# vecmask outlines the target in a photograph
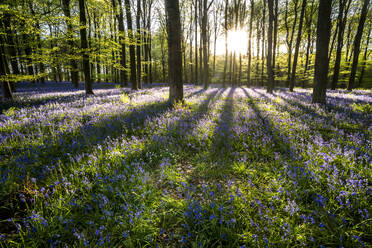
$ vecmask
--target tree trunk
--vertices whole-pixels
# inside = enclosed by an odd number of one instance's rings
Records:
[[[217,39],[218,25],[217,23],[218,17],[216,13],[214,20],[214,39],[213,56],[213,75],[217,74],[216,73],[216,47]]]
[[[203,77],[204,89],[207,89],[209,86],[209,66],[208,45],[207,33],[208,13],[208,8],[207,3],[208,5],[208,0],[203,0],[203,7],[202,24],[202,28],[203,54],[203,64],[204,62],[203,69]]]
[[[360,46],[361,40],[363,33],[364,26],[368,10],[368,8],[369,0],[364,0],[360,20],[358,26],[357,33],[354,40],[354,47],[353,60],[351,72],[349,80],[347,90],[352,90],[354,86],[354,83],[357,69],[358,61],[360,50]]]
[[[0,34],[0,77],[8,75],[10,73],[6,56],[5,49],[5,38],[3,34]],[[13,98],[10,83],[4,79],[5,80],[1,81],[1,85],[3,94],[3,98],[7,100],[12,100]],[[0,21],[3,22],[1,19]]]
[[[275,65],[276,61],[277,41],[278,18],[278,3],[279,5],[278,0],[275,0],[274,3],[275,12],[274,15],[274,29],[273,46],[273,62],[272,66],[274,70],[274,78],[275,76]],[[275,79],[274,82],[275,84]]]
[[[304,73],[306,74],[307,71],[309,66],[309,60],[310,50],[312,38],[312,31],[311,26],[313,17],[314,9],[314,1],[311,1],[310,15],[308,16],[306,15],[308,19],[306,20],[307,34],[307,38],[306,55],[306,60],[305,64]]]
[[[119,36],[119,42],[121,46],[121,49],[120,64],[122,68],[120,70],[120,87],[124,87],[128,85],[127,79],[127,75],[126,68],[127,70],[126,61],[126,52],[125,39],[124,20],[124,16],[122,4],[122,0],[118,0],[119,6],[119,13],[117,12],[116,7],[116,0],[112,0],[113,6],[116,16],[118,22]]]
[[[347,29],[346,42],[346,50],[345,61],[346,63],[350,61],[349,59],[349,55],[351,44],[351,39],[352,25],[353,21],[351,19],[350,21]]]
[[[272,93],[273,92],[274,84],[274,78],[272,64],[272,57],[273,49],[272,45],[273,23],[274,16],[273,5],[273,0],[268,0],[269,19],[268,36],[268,47],[267,64],[268,78],[267,91],[268,93]]]
[[[189,29],[190,35],[190,41],[189,39],[190,47],[189,51],[190,69],[190,83],[196,82],[195,81],[194,77],[193,64],[193,36],[192,29],[193,23],[191,18],[190,23],[190,31]],[[191,16],[193,11],[193,7],[191,4],[190,6],[190,14]]]
[[[167,19],[168,43],[168,72],[170,89],[169,94],[169,101],[172,103],[183,101],[183,93],[182,70],[182,62],[181,39],[181,26],[180,19],[179,0],[165,0]]]
[[[358,83],[358,87],[360,87],[361,86],[364,74],[367,60],[368,56],[368,50],[369,52],[368,48],[370,37],[371,31],[371,27],[368,32],[368,36],[367,37],[365,49],[363,59],[361,71]]]
[[[125,0],[125,6],[127,23],[128,33],[128,37],[130,41],[129,49],[130,51],[130,67],[131,69],[130,80],[132,84],[132,89],[134,90],[138,90],[137,76],[136,71],[136,63],[135,52],[134,37],[134,33],[132,27],[132,20],[131,11],[130,0]]]
[[[261,38],[260,25],[259,26],[260,22],[258,18],[257,20],[257,27],[256,25],[257,29],[257,55],[256,72],[256,76],[255,74],[256,79],[256,83],[257,85],[257,81],[259,77],[260,60],[260,47],[261,41],[260,43]]]
[[[228,61],[228,28],[227,24],[228,14],[228,8],[229,0],[226,0],[225,3],[225,10],[224,17],[225,21],[224,25],[225,37],[225,60],[224,65],[223,78],[222,87],[225,88],[226,86],[226,76]]]
[[[139,0],[137,0],[137,8],[136,23],[136,27],[137,31],[136,34],[137,38],[136,40],[137,46],[136,45],[137,64],[137,80],[138,88],[140,89],[142,88],[141,77],[141,29],[140,25],[141,11],[141,1]]]
[[[331,43],[329,49],[328,60],[330,63],[331,59],[331,58],[333,50],[334,43],[336,39],[339,29],[339,25],[336,25],[336,29],[332,37]]]
[[[165,66],[165,53],[164,36],[162,33],[160,38],[161,38],[160,42],[161,48],[161,56],[162,72],[162,81],[164,82],[168,82],[169,84],[169,81],[165,79],[166,75]]]
[[[74,42],[73,41],[73,29],[71,16],[70,9],[70,0],[62,0],[62,6],[64,14],[66,19],[67,33],[67,39],[68,47],[70,55],[73,55]],[[75,59],[71,59],[70,62],[71,70],[70,68],[71,79],[72,83],[75,88],[78,88],[79,84],[79,80],[78,69],[77,61]]]
[[[83,67],[85,79],[85,91],[87,95],[94,94],[92,88],[89,59],[88,43],[87,38],[86,22],[85,7],[85,0],[79,0],[80,23],[81,46],[82,51],[83,49]]]
[[[100,41],[101,37],[100,30],[100,26],[99,19],[96,12],[94,12],[93,20],[94,24],[94,36],[98,45],[97,44],[96,59],[96,71],[97,77],[96,75],[97,81],[97,82],[101,82],[101,71],[100,52]],[[98,21],[97,19],[98,17]]]
[[[251,86],[251,66],[252,42],[252,26],[254,10],[254,2],[255,1],[251,0],[251,12],[249,24],[249,34],[248,51],[248,60],[247,77],[247,85],[250,86]]]
[[[300,44],[301,42],[302,32],[303,22],[306,5],[306,0],[303,0],[301,11],[299,24],[297,37],[295,49],[295,52],[293,60],[292,74],[290,80],[290,90],[292,93],[294,88],[296,77],[296,70],[298,57]]]
[[[11,17],[9,13],[5,13],[3,17],[3,21],[5,29],[6,35],[6,41],[8,49],[10,64],[12,69],[12,73],[16,75],[19,75],[20,73],[18,65],[17,54],[16,44],[14,40],[14,32],[11,28],[11,24],[10,21]],[[16,83],[12,82],[10,82],[11,87],[11,91],[16,91]]]
[[[266,8],[266,1],[268,0],[263,0],[263,8],[262,25],[262,60],[261,77],[261,86],[263,86],[264,80],[264,74],[265,50],[265,30]]]
[[[198,33],[198,0],[195,0],[195,10],[194,8],[195,14],[194,12],[195,16],[195,84],[199,83],[198,82],[198,37],[197,39]]]
[[[344,32],[346,24],[348,10],[351,3],[351,0],[348,1],[348,6],[345,6],[347,2],[347,0],[339,0],[339,6],[338,23],[339,27],[338,38],[337,46],[335,63],[334,68],[334,72],[331,85],[331,90],[335,90],[337,86],[339,76],[340,66],[342,53],[344,34]]]
[[[320,0],[318,11],[319,9],[317,24],[317,29],[316,52],[315,64],[314,81],[314,86],[312,98],[312,103],[326,103],[326,94],[328,71],[328,50],[330,38],[331,25],[331,21],[330,17],[332,8],[332,1],[326,0]]]
[[[287,87],[289,87],[291,79],[291,73],[292,67],[291,69],[292,63],[292,51],[294,35],[297,21],[297,14],[298,0],[295,0],[294,13],[294,20],[291,33],[289,40],[288,41],[289,29],[287,21],[287,16],[286,16],[285,21],[287,32],[287,37],[288,55],[288,59],[287,81]],[[287,6],[288,2],[286,0],[286,15],[288,14]]]

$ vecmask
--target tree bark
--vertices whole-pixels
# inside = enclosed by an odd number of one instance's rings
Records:
[[[346,26],[347,15],[351,1],[352,0],[339,0],[339,6],[338,23],[339,27],[338,38],[337,46],[335,63],[334,68],[334,72],[331,85],[331,89],[334,90],[336,89],[338,81],[340,68],[342,52],[344,35],[345,26]],[[346,6],[347,1],[348,1],[348,5]]]
[[[136,38],[137,47],[136,45],[137,69],[137,80],[138,88],[140,89],[142,88],[141,77],[141,29],[140,25],[141,11],[141,1],[139,0],[137,0],[137,6],[136,25],[136,32],[137,40]]]
[[[309,17],[308,15],[306,15],[307,19],[306,21],[307,33],[307,41],[306,52],[306,56],[304,72],[306,74],[307,71],[309,66],[309,60],[310,50],[312,38],[312,31],[311,27],[314,11],[314,1],[311,1],[311,5]]]
[[[354,83],[357,69],[358,61],[360,50],[360,46],[361,40],[363,33],[364,26],[368,10],[369,0],[364,0],[360,20],[358,26],[357,33],[354,40],[354,47],[353,60],[351,72],[349,80],[347,89],[350,91],[354,88]]]
[[[290,90],[292,93],[294,88],[296,77],[296,70],[298,57],[300,44],[301,43],[302,33],[303,22],[306,5],[307,4],[306,0],[303,0],[300,17],[298,31],[295,49],[295,52],[293,60],[292,74],[290,80]]]
[[[198,37],[197,39],[198,33],[198,1],[200,0],[195,0],[195,10],[194,8],[195,14],[194,12],[195,16],[195,84],[199,83],[198,82]]]
[[[263,7],[262,24],[262,60],[261,77],[261,86],[263,86],[264,80],[264,73],[265,55],[265,25],[266,13],[266,1],[268,0],[263,0]]]
[[[132,26],[132,20],[131,11],[130,0],[125,0],[125,5],[127,24],[129,41],[130,41],[129,49],[130,55],[130,66],[131,70],[130,79],[132,85],[132,89],[134,90],[138,90],[138,86],[136,70],[136,64],[135,51],[134,38],[134,34]]]
[[[125,35],[124,24],[124,15],[123,11],[122,0],[118,0],[119,8],[119,12],[117,12],[116,7],[116,0],[112,0],[113,5],[116,16],[118,22],[119,36],[119,41],[121,48],[120,64],[122,68],[120,70],[120,87],[124,87],[128,85],[127,79],[128,80],[127,76],[126,55]]]
[[[181,39],[181,26],[180,19],[179,0],[165,0],[167,18],[168,48],[168,72],[170,89],[169,94],[169,100],[173,105],[173,103],[183,101],[183,93],[182,70],[182,62]]]
[[[315,64],[314,81],[314,86],[312,98],[312,103],[319,103],[326,104],[326,94],[328,71],[328,65],[329,67],[328,58],[328,50],[330,38],[331,24],[331,20],[330,18],[332,1],[326,0],[320,0],[318,11],[317,29],[316,52]]]
[[[83,68],[85,79],[85,91],[87,95],[93,95],[92,83],[91,78],[90,70],[89,57],[88,47],[87,34],[86,25],[85,4],[85,0],[79,0],[80,23],[81,46],[81,47],[83,54]]]
[[[247,85],[250,86],[251,84],[251,63],[252,45],[252,26],[254,10],[254,2],[255,1],[251,0],[251,12],[249,24],[249,34],[248,51],[248,60],[247,77]]]
[[[278,0],[275,0],[274,3],[274,7],[275,11],[274,16],[274,29],[273,46],[273,61],[272,66],[274,70],[274,78],[275,76],[275,69],[276,57],[277,45],[278,23],[278,4]],[[274,82],[275,84],[275,79]]]
[[[8,63],[5,51],[5,38],[3,34],[0,34],[0,76],[5,76],[9,74],[10,74]],[[3,98],[7,100],[11,100],[13,99],[10,82],[6,80],[2,80],[4,81],[1,81],[1,85],[3,94]],[[0,20],[0,22],[3,22],[3,20]]]
[[[358,83],[358,87],[360,87],[361,86],[364,74],[367,60],[368,56],[368,50],[369,52],[368,48],[370,37],[371,31],[371,27],[368,32],[368,36],[367,36],[365,49],[363,59],[361,71]]]
[[[11,25],[11,15],[7,13],[4,13],[3,20],[4,25],[6,34],[6,41],[8,49],[10,64],[12,69],[12,73],[16,75],[19,75],[20,73],[18,65],[16,44],[14,40],[14,30],[12,30]],[[11,87],[11,91],[16,91],[16,83],[14,82],[10,82]]]
[[[267,91],[268,93],[272,93],[274,88],[274,78],[272,64],[272,57],[273,49],[272,45],[273,25],[274,14],[273,5],[273,0],[268,0],[269,19],[268,36],[268,47],[267,64],[268,78]]]
[[[208,0],[203,0],[203,10],[201,32],[202,30],[202,35],[203,55],[203,79],[204,89],[207,89],[209,86],[209,64],[208,47],[207,42],[208,44],[207,33],[208,13]]]
[[[288,58],[287,82],[287,87],[289,87],[291,79],[290,80],[291,74],[292,67],[291,69],[292,63],[292,51],[294,35],[297,21],[297,14],[298,0],[295,0],[294,13],[294,20],[291,33],[289,40],[288,39],[289,33],[289,29],[287,21],[287,16],[288,12],[287,7],[288,2],[286,0],[286,14],[285,23],[287,31],[287,40],[288,54]]]
[[[228,28],[227,24],[228,14],[228,8],[229,0],[226,0],[225,3],[225,10],[224,17],[225,21],[224,25],[225,37],[225,58],[224,67],[223,76],[222,87],[225,88],[226,86],[226,77],[228,61]]]

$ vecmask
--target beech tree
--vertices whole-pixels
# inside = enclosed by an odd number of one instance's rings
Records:
[[[314,86],[312,98],[312,103],[326,103],[326,92],[328,72],[328,65],[329,67],[328,58],[328,51],[330,36],[331,25],[331,21],[330,17],[331,13],[332,1],[326,0],[320,0],[318,10],[317,32],[316,45],[315,69],[314,78]]]
[[[181,39],[181,26],[180,19],[179,0],[165,0],[167,19],[168,48],[168,63],[169,91],[169,100],[171,103],[183,101],[183,93],[182,70],[182,62]]]
[[[89,61],[89,54],[88,47],[87,34],[86,23],[87,25],[85,10],[85,0],[79,0],[80,25],[81,46],[83,57],[83,67],[85,83],[85,91],[87,95],[93,95],[92,83],[91,78],[90,66]]]
[[[353,59],[351,71],[347,88],[348,90],[352,90],[354,86],[354,83],[357,69],[359,56],[360,50],[360,45],[364,27],[365,22],[367,14],[369,2],[371,1],[367,0],[363,0],[363,5],[360,20],[358,26],[357,33],[354,40],[354,46]]]

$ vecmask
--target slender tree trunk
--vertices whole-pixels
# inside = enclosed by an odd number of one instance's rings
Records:
[[[229,85],[232,86],[233,76],[232,78],[233,72],[233,54],[231,50],[230,54],[230,58],[229,71]]]
[[[308,16],[306,15],[308,19],[306,20],[307,34],[307,38],[306,55],[306,60],[305,65],[304,72],[306,75],[309,65],[309,59],[311,43],[312,39],[311,40],[312,33],[311,24],[312,24],[314,5],[314,1],[311,1],[310,15]]]
[[[266,8],[266,1],[268,0],[263,0],[263,8],[262,25],[262,60],[261,77],[261,86],[265,85],[264,84],[264,74],[265,56],[265,30]]]
[[[204,87],[206,90],[209,86],[209,65],[208,46],[207,42],[208,42],[207,37],[207,33],[208,13],[208,8],[207,3],[208,5],[208,0],[203,0],[203,6],[202,25],[202,30],[203,50],[203,60],[204,64],[203,69],[203,79]]]
[[[349,58],[350,49],[351,45],[351,38],[352,26],[352,22],[354,21],[350,20],[347,31],[346,40],[346,52],[345,61],[346,63],[350,61]]]
[[[151,25],[151,21],[149,17],[148,24],[149,22],[148,29],[148,44],[149,62],[149,83],[152,84],[153,82],[153,77],[152,70],[153,66],[152,61],[152,42]],[[151,12],[150,10],[149,16],[151,16]]]
[[[364,0],[360,19],[358,26],[357,33],[354,40],[354,47],[353,60],[351,72],[349,80],[347,89],[351,91],[354,87],[354,83],[357,69],[358,61],[360,50],[360,46],[361,40],[363,33],[364,26],[368,10],[369,0]]]
[[[267,91],[268,93],[272,93],[274,88],[274,78],[272,64],[272,55],[273,51],[272,42],[273,36],[272,38],[273,30],[274,13],[273,8],[273,0],[268,0],[269,19],[268,36],[268,49],[267,62],[268,80]]]
[[[164,39],[164,35],[161,34],[161,41],[160,39],[161,47],[161,56],[162,72],[162,80],[163,82],[168,82],[169,84],[169,80],[167,81],[166,79],[165,62],[165,50]]]
[[[5,51],[5,38],[3,34],[0,34],[0,77],[10,74],[8,63]],[[3,96],[3,98],[7,100],[11,100],[13,99],[10,82],[4,79],[1,81],[1,85]],[[0,20],[0,23],[3,24],[3,20]]]
[[[273,62],[272,66],[274,71],[274,78],[275,76],[275,65],[276,61],[277,41],[278,18],[278,0],[275,0],[274,3],[275,12],[274,15],[274,29],[273,46]],[[274,82],[275,84],[275,79]]]
[[[364,53],[363,60],[361,68],[361,71],[358,83],[358,87],[360,87],[361,86],[364,75],[365,70],[366,66],[366,64],[368,56],[368,50],[369,52],[368,47],[370,39],[371,29],[371,27],[368,32],[368,36],[367,36],[365,49]]]
[[[214,35],[214,40],[213,55],[213,75],[215,75],[216,71],[216,51],[217,35],[217,23],[215,20]]]
[[[328,59],[329,63],[331,61],[331,57],[333,52],[333,47],[337,36],[339,31],[339,25],[336,25],[336,29],[332,37],[331,44],[329,50]]]
[[[125,40],[124,19],[124,15],[122,3],[122,0],[118,0],[119,6],[119,11],[118,13],[115,9],[116,17],[118,22],[119,36],[119,41],[121,50],[120,55],[120,64],[122,68],[120,70],[120,87],[124,87],[128,85],[127,79],[128,81],[127,75],[126,68],[127,70],[126,61],[126,49]],[[112,0],[113,6],[116,10],[116,0]]]
[[[5,13],[3,17],[3,21],[5,29],[6,35],[6,41],[8,49],[10,64],[12,69],[12,73],[16,75],[19,75],[20,73],[18,65],[17,56],[16,44],[14,40],[14,32],[11,27],[10,21],[11,17],[11,15],[7,13]],[[10,82],[11,87],[11,91],[15,92],[16,90],[16,83],[12,82]]]
[[[131,69],[130,80],[132,84],[132,89],[134,90],[138,90],[138,86],[136,70],[136,62],[135,53],[134,36],[134,32],[132,26],[132,20],[131,11],[130,0],[125,0],[125,6],[127,23],[128,33],[128,37],[130,41],[129,49],[130,51],[130,67]]]
[[[351,3],[351,0],[348,1],[348,6],[345,6],[347,2],[347,0],[339,0],[339,6],[338,23],[339,27],[338,38],[337,46],[335,63],[334,68],[334,72],[331,85],[331,89],[335,90],[337,86],[339,75],[341,60],[343,44],[345,26],[346,24],[348,10]]]
[[[328,50],[330,37],[331,25],[331,21],[330,17],[332,8],[332,1],[326,0],[320,0],[318,11],[319,9],[317,24],[317,29],[316,52],[315,64],[314,81],[314,86],[312,98],[312,103],[326,103],[326,94],[328,71],[328,65],[329,67],[328,58]]]
[[[252,27],[254,11],[254,2],[255,1],[251,0],[251,11],[249,23],[249,34],[248,51],[248,60],[247,77],[247,85],[250,86],[252,85],[251,80],[251,66],[252,48]]]
[[[180,19],[179,0],[165,0],[167,19],[168,43],[168,68],[170,90],[169,93],[169,101],[172,103],[176,102],[183,101],[183,93],[182,70],[182,63],[181,40],[181,26]]]
[[[225,40],[225,58],[224,67],[223,76],[222,87],[225,88],[226,86],[226,76],[228,61],[228,28],[227,24],[228,18],[228,8],[229,0],[226,0],[225,3],[224,18],[224,22]]]
[[[80,23],[81,46],[82,51],[83,49],[83,67],[85,79],[85,91],[87,95],[94,94],[92,89],[92,85],[90,72],[89,55],[88,48],[87,33],[86,26],[85,5],[85,0],[79,0]]]
[[[238,79],[238,84],[236,85],[241,86],[242,72],[242,55],[243,54],[239,53],[239,68],[238,72],[239,70],[238,74],[239,72]]]
[[[290,37],[289,42],[287,39],[288,53],[288,61],[287,80],[287,87],[291,86],[290,85],[291,77],[291,73],[292,67],[291,69],[292,63],[292,51],[294,35],[297,22],[297,14],[298,0],[294,0],[295,4],[294,9],[294,20]],[[287,17],[286,19],[287,35],[289,31],[287,21]],[[287,1],[286,3],[286,9],[287,7]],[[286,10],[286,15],[287,13],[287,8]]]
[[[137,8],[136,23],[136,27],[137,31],[136,34],[137,38],[136,40],[137,44],[136,48],[137,62],[137,80],[138,88],[140,89],[142,88],[141,77],[141,29],[140,25],[141,11],[141,1],[139,0],[137,0]]]
[[[257,85],[257,81],[259,77],[259,72],[260,74],[259,70],[260,64],[260,47],[261,41],[260,43],[261,38],[260,25],[259,26],[260,22],[258,18],[257,21],[257,52],[256,61],[257,59],[256,66],[256,83]]]
[[[302,31],[304,15],[306,7],[306,0],[303,0],[302,5],[301,11],[299,24],[297,38],[296,42],[295,51],[292,70],[292,75],[290,79],[290,90],[292,93],[294,88],[296,77],[296,70],[298,57],[300,44],[301,43]]]
[[[198,33],[198,1],[200,0],[195,0],[195,10],[194,8],[195,14],[194,12],[195,16],[195,84],[199,83],[198,82],[198,37],[197,39]]]
[[[96,63],[97,75],[97,82],[101,82],[101,68],[100,53],[101,55],[100,46],[101,34],[100,27],[100,23],[99,18],[95,12],[94,15],[94,22],[95,36],[97,44],[98,44],[97,49]],[[99,12],[98,14],[100,14]]]

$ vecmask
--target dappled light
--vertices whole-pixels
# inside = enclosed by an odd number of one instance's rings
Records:
[[[206,242],[217,242],[221,244],[264,244],[270,232],[276,232],[270,242],[281,244],[289,243],[295,229],[300,226],[307,229],[303,242],[312,243],[312,233],[318,231],[317,240],[327,239],[331,222],[341,227],[346,220],[349,226],[368,220],[369,207],[367,198],[369,167],[372,157],[369,147],[368,119],[370,114],[366,108],[372,104],[371,94],[362,90],[351,94],[339,90],[329,95],[330,104],[328,108],[311,104],[311,92],[305,89],[291,94],[286,88],[269,95],[261,88],[211,88],[207,90],[192,86],[185,86],[185,103],[171,107],[167,102],[167,88],[160,85],[138,91],[115,89],[113,85],[95,86],[95,97],[84,97],[82,89],[71,91],[68,84],[49,84],[39,86],[38,93],[32,95],[32,89],[20,85],[19,102],[12,107],[3,108],[1,118],[1,189],[12,189],[13,199],[2,201],[4,225],[0,225],[0,230],[6,234],[17,230],[26,242],[36,241],[42,247],[48,238],[55,246],[67,243],[66,237],[53,234],[62,232],[87,246],[94,246],[102,243],[121,242],[127,246],[150,243],[165,246],[169,243],[191,244],[198,235]],[[359,244],[358,238],[344,240],[348,244]],[[9,209],[9,203],[22,202],[16,209]],[[369,232],[366,225],[358,227],[361,232]],[[344,226],[338,230],[339,235],[349,230]],[[351,219],[344,219],[356,212],[361,213]],[[24,183],[15,188],[14,182]],[[20,105],[21,101],[27,101],[28,105]],[[81,229],[77,223],[89,227]],[[245,238],[248,232],[254,234]],[[8,195],[2,192],[3,199]]]
[[[371,247],[372,235],[371,173],[372,155],[372,84],[370,0],[27,0],[1,0],[0,8],[0,247],[151,247],[155,248],[276,247]]]

